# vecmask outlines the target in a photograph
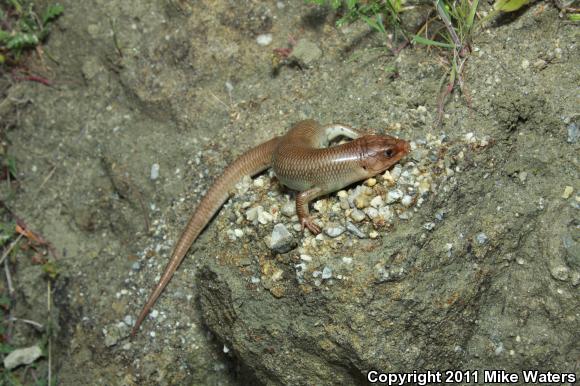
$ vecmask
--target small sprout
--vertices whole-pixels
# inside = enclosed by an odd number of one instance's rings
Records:
[[[45,274],[49,275],[48,276],[51,280],[55,280],[60,272],[58,271],[60,271],[57,267],[54,261],[49,261],[44,264],[43,264],[42,268]]]

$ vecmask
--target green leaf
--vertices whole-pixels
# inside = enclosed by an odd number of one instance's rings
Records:
[[[10,37],[8,41],[6,47],[9,49],[20,49],[26,47],[32,47],[36,46],[39,42],[38,38],[35,34],[29,33],[21,33]]]
[[[580,13],[575,13],[577,14],[568,14],[568,18],[572,21],[580,21]]]
[[[476,12],[478,5],[478,0],[473,0],[473,1],[470,8],[470,12],[467,19],[467,28],[468,30],[472,27]]]
[[[45,25],[50,21],[54,20],[64,12],[64,8],[62,5],[58,4],[53,4],[48,7],[45,12],[43,16],[43,24]]]
[[[351,11],[356,7],[358,1],[356,0],[348,0],[346,1],[347,7],[348,8],[350,12]]]
[[[10,38],[10,33],[6,31],[2,30],[0,30],[0,42],[4,42],[9,40],[8,39]]]
[[[16,162],[15,158],[10,156],[8,158],[7,156],[6,164],[9,172],[14,176],[16,176],[17,175]]]
[[[425,38],[419,35],[415,35],[414,34],[412,42],[417,43],[429,46],[434,46],[451,49],[455,48],[455,46],[451,44],[447,43],[440,42]]]
[[[530,1],[528,0],[497,0],[494,5],[494,8],[499,11],[504,12],[512,12],[517,10],[528,3]]]
[[[381,33],[385,34],[387,33],[385,29],[383,24],[381,15],[377,13],[376,18],[376,20],[363,15],[361,15],[361,18],[372,28]]]

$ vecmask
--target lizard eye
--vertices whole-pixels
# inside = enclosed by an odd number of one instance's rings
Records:
[[[394,154],[394,153],[393,149],[390,148],[384,151],[384,155],[389,158],[391,158]]]

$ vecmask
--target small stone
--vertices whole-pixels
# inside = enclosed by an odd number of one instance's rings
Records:
[[[542,59],[539,59],[535,61],[533,65],[534,65],[535,68],[540,70],[544,69],[547,65],[547,63],[546,61]]]
[[[301,261],[302,260],[308,262],[312,261],[312,257],[310,255],[302,254],[300,256]]]
[[[139,271],[141,267],[140,268],[140,263],[138,262],[134,262],[131,267],[132,270],[135,271]]]
[[[372,187],[376,185],[377,181],[375,178],[370,178],[365,182],[367,186]]]
[[[291,217],[295,215],[296,213],[296,206],[294,202],[289,201],[285,203],[284,203],[281,209],[281,213],[285,216],[287,217]]]
[[[386,201],[387,204],[391,204],[399,200],[403,197],[403,193],[401,190],[397,189],[396,189],[388,192],[387,196]]]
[[[487,235],[485,233],[481,232],[476,235],[476,241],[481,245],[486,243],[488,239]]]
[[[262,211],[258,213],[258,222],[263,225],[270,223],[273,219],[273,217],[269,212],[265,211]]]
[[[234,234],[237,238],[239,238],[243,237],[244,233],[242,229],[237,228],[233,230]]]
[[[310,65],[316,61],[322,56],[322,52],[320,48],[314,43],[310,41],[305,39],[301,39],[294,47],[292,52],[292,56],[307,66]]]
[[[351,219],[356,222],[359,222],[365,219],[366,217],[365,213],[361,210],[354,208],[350,214]]]
[[[572,194],[574,190],[572,186],[566,186],[563,193],[561,197],[564,199],[568,199]]]
[[[464,135],[464,140],[468,143],[472,143],[476,142],[476,138],[474,133],[473,132],[469,132]]]
[[[264,208],[261,206],[257,206],[251,208],[246,211],[246,218],[247,220],[252,222],[257,220],[260,213],[264,211]]]
[[[332,277],[332,270],[330,267],[326,266],[325,266],[322,272],[321,277],[323,279],[328,279]]]
[[[324,233],[328,236],[334,238],[339,236],[343,233],[345,232],[345,228],[341,226],[330,226],[324,228]]]
[[[563,265],[559,265],[552,267],[550,270],[551,275],[556,279],[562,281],[567,281],[569,278],[570,269],[567,267]]]
[[[124,323],[128,326],[133,326],[135,322],[135,321],[134,317],[130,315],[126,315],[123,320]]]
[[[104,343],[106,347],[110,347],[115,345],[123,338],[129,336],[129,329],[128,325],[123,322],[120,322],[114,325],[110,326],[103,329],[103,333],[105,338]]]
[[[398,217],[401,219],[406,220],[408,220],[412,218],[413,213],[409,211],[405,211],[400,213],[399,213]]]
[[[379,233],[373,230],[369,233],[369,237],[372,239],[376,239],[377,237],[378,239]]]
[[[390,174],[394,181],[397,181],[401,175],[402,171],[402,168],[400,164],[396,164],[390,172]]]
[[[423,228],[429,231],[433,230],[435,227],[436,226],[434,222],[430,222],[423,224]]]
[[[521,65],[522,69],[526,69],[528,68],[530,64],[529,60],[525,59],[521,62]]]
[[[371,207],[371,208],[364,209],[367,215],[370,219],[375,219],[379,217],[379,211],[376,209]]]
[[[395,181],[390,172],[387,169],[383,175],[383,180],[387,182],[388,185],[394,185],[395,183]]]
[[[419,187],[418,190],[420,194],[423,194],[429,191],[431,187],[431,186],[430,182],[424,179],[419,183]]]
[[[384,206],[384,202],[381,196],[376,196],[370,201],[370,205],[375,208],[377,208],[383,206]]]
[[[353,259],[350,257],[342,257],[342,261],[344,264],[348,264],[348,265],[352,264]]]
[[[574,122],[575,123],[570,123],[567,127],[567,142],[570,143],[576,143],[580,135],[577,124]]]
[[[272,41],[272,34],[261,34],[256,37],[256,41],[258,45],[262,46],[266,46],[270,44]]]
[[[155,164],[152,164],[150,172],[150,179],[154,181],[155,180],[159,178],[160,165],[157,163],[153,163]]]
[[[21,365],[27,365],[32,363],[42,356],[42,351],[39,346],[35,345],[30,347],[16,349],[8,354],[4,359],[4,366],[7,370],[11,370]]]
[[[354,198],[354,205],[357,207],[355,208],[361,209],[366,208],[369,204],[369,200],[367,196],[365,195],[360,195]]]
[[[350,205],[347,198],[345,197],[339,197],[340,208],[343,210],[346,210],[350,208]]]
[[[270,241],[270,249],[278,253],[285,253],[295,248],[296,247],[296,243],[293,236],[288,230],[284,224],[279,223],[274,226],[271,236]]]
[[[346,230],[357,237],[362,239],[366,237],[365,233],[361,231],[358,227],[349,221],[347,221],[346,224]]]
[[[413,197],[409,195],[404,195],[402,199],[401,198],[401,202],[404,206],[409,207],[413,202]]]

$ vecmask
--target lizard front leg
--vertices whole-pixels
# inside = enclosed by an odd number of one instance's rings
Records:
[[[301,192],[296,195],[296,208],[299,219],[302,229],[307,228],[315,235],[319,234],[321,230],[319,226],[315,224],[312,218],[309,213],[309,209],[308,206],[310,201],[321,195],[322,190],[319,188],[314,188]]]

